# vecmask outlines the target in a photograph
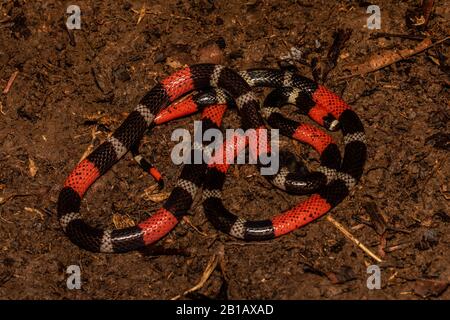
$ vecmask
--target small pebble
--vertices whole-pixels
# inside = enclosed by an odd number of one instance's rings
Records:
[[[426,230],[423,234],[420,241],[415,244],[416,248],[422,251],[427,250],[435,246],[439,243],[439,236],[436,230],[432,229],[428,230]]]
[[[121,64],[114,72],[114,74],[115,78],[119,80],[124,82],[130,80],[131,78],[129,73],[125,65]]]
[[[217,43],[213,43],[211,44],[206,46],[200,49],[198,55],[198,59],[200,63],[205,63],[222,64],[224,59],[223,52]]]
[[[414,120],[416,118],[417,114],[416,112],[411,109],[407,112],[407,116],[409,120]]]

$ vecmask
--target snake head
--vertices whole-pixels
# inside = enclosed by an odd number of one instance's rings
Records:
[[[309,171],[304,162],[298,159],[296,155],[291,152],[287,150],[280,150],[279,154],[279,158],[280,168],[285,167],[287,168],[289,172],[294,172],[300,175],[301,176],[309,174]]]

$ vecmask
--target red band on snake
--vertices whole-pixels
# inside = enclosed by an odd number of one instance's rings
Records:
[[[198,189],[202,184],[207,169],[203,192],[205,213],[210,220],[218,229],[244,239],[267,239],[286,233],[319,217],[342,201],[361,176],[366,156],[366,150],[363,127],[358,117],[340,98],[310,80],[287,71],[275,70],[251,70],[239,74],[223,66],[206,64],[193,66],[179,71],[164,80],[144,96],[136,108],[110,137],[75,168],[66,181],[58,199],[58,215],[65,231],[71,240],[84,249],[99,252],[124,252],[141,248],[158,240],[168,233],[187,212]],[[144,133],[153,123],[156,114],[183,95],[193,90],[200,90],[211,87],[224,89],[236,103],[243,121],[244,128],[264,128],[263,118],[259,112],[259,104],[251,90],[253,86],[286,87],[298,89],[296,101],[308,109],[308,114],[326,126],[338,122],[344,134],[345,152],[342,164],[332,172],[322,172],[328,180],[326,186],[301,204],[271,220],[257,221],[246,221],[229,212],[221,203],[220,195],[228,165],[206,167],[206,164],[192,165],[185,165],[176,186],[162,208],[145,221],[134,227],[115,230],[105,230],[92,227],[83,221],[79,212],[81,200],[88,188],[131,148],[139,143]],[[203,130],[219,126],[224,110],[217,106],[213,106],[203,109]],[[330,143],[323,142],[316,147],[326,162],[333,163],[326,154]],[[278,123],[276,113],[266,113],[267,122]],[[290,136],[300,137],[300,133],[290,132]],[[288,125],[286,130],[293,130]]]

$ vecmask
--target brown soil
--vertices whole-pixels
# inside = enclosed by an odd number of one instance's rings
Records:
[[[82,12],[81,30],[66,31],[66,7],[74,1],[15,1],[2,1],[0,8],[0,88],[4,89],[12,73],[19,72],[9,92],[0,96],[0,299],[92,299],[169,299],[194,286],[200,278],[210,258],[224,247],[225,279],[218,267],[194,298],[263,299],[412,299],[423,297],[450,299],[450,290],[445,289],[450,281],[450,218],[448,210],[449,148],[448,68],[440,57],[449,57],[448,45],[441,44],[405,60],[364,76],[342,80],[345,65],[365,61],[370,54],[383,50],[414,47],[419,41],[394,37],[371,39],[366,24],[368,3],[352,1],[174,1],[76,1]],[[353,30],[325,84],[352,105],[364,123],[368,135],[369,157],[362,180],[348,198],[331,212],[335,218],[378,255],[381,237],[375,230],[357,220],[373,222],[364,207],[373,202],[392,229],[386,232],[386,248],[403,245],[387,251],[381,266],[382,289],[368,291],[366,267],[376,263],[325,218],[278,239],[262,243],[244,243],[216,231],[205,218],[198,201],[191,210],[190,221],[200,232],[184,221],[147,253],[136,252],[119,255],[94,254],[79,249],[64,236],[54,212],[56,200],[63,181],[88,147],[94,129],[96,145],[116,128],[146,91],[180,65],[198,63],[201,47],[214,42],[223,47],[223,63],[238,70],[266,66],[275,67],[292,46],[301,49],[303,62],[326,61],[327,52],[333,41],[333,31],[340,28]],[[83,201],[82,211],[89,223],[112,227],[112,214],[127,216],[137,223],[160,206],[141,198],[143,190],[153,183],[128,155],[92,187]],[[254,167],[248,165],[233,168],[225,194],[227,206],[253,218],[268,217],[299,202],[301,197],[289,196],[273,189]],[[157,128],[145,140],[145,153],[152,156],[168,180],[166,190],[170,190],[180,171],[170,160],[172,128],[191,127],[196,115]],[[380,1],[383,32],[424,34],[405,25],[405,16],[408,10],[416,8],[420,1]],[[443,39],[449,29],[449,10],[444,1],[436,1],[426,33],[434,39]],[[67,290],[66,285],[66,268],[73,263],[82,267],[82,290]],[[240,118],[231,110],[225,120],[226,126],[238,127]],[[295,63],[301,73],[311,78],[311,68],[304,63]],[[317,156],[305,146],[303,158],[313,160]],[[139,12],[145,2],[147,13],[137,25]]]

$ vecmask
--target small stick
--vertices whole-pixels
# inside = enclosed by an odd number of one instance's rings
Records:
[[[2,205],[6,203],[6,202],[15,198],[20,197],[35,196],[35,194],[12,194],[4,197],[0,197],[0,205]]]
[[[392,37],[402,38],[405,39],[422,41],[423,40],[427,37],[426,36],[418,35],[397,34],[393,33],[379,32],[374,32],[376,33],[372,33],[370,36],[371,39],[375,39],[383,37],[387,38]]]
[[[411,245],[411,242],[404,242],[406,243],[397,244],[399,245],[394,245],[390,247],[385,248],[384,251],[389,253],[390,252],[394,252],[394,251],[406,248]]]
[[[3,91],[3,94],[7,94],[10,90],[11,87],[17,76],[19,72],[20,71],[15,71],[10,77],[8,82],[6,86]]]
[[[447,41],[450,37],[445,38],[440,40],[433,43],[430,38],[426,38],[415,47],[411,49],[393,50],[386,51],[373,56],[363,63],[354,65],[347,67],[353,74],[337,78],[337,80],[342,80],[362,75],[376,71],[403,60],[429,49],[434,46]]]
[[[95,140],[98,133],[100,133],[96,131],[97,127],[96,127],[92,129],[91,133],[92,139],[89,145],[83,154],[78,163],[79,163],[85,159],[92,151],[94,148],[94,140]]]
[[[146,8],[145,3],[140,10],[139,12],[139,16],[136,24],[139,24],[146,14]]]
[[[327,215],[326,219],[330,222],[348,238],[371,257],[378,262],[382,262],[382,259],[380,258],[364,245],[355,237],[342,225],[329,215]]]
[[[215,269],[217,265],[219,260],[219,256],[218,254],[214,254],[210,259],[198,283],[193,287],[185,291],[183,294],[175,296],[176,297],[171,298],[171,300],[177,300],[183,296],[190,293],[198,290],[204,286],[207,280],[208,280],[212,273]]]
[[[205,237],[209,236],[207,234],[201,231],[194,225],[193,224],[188,217],[185,216],[182,218],[184,222],[185,222],[191,227],[198,233],[203,236]]]

